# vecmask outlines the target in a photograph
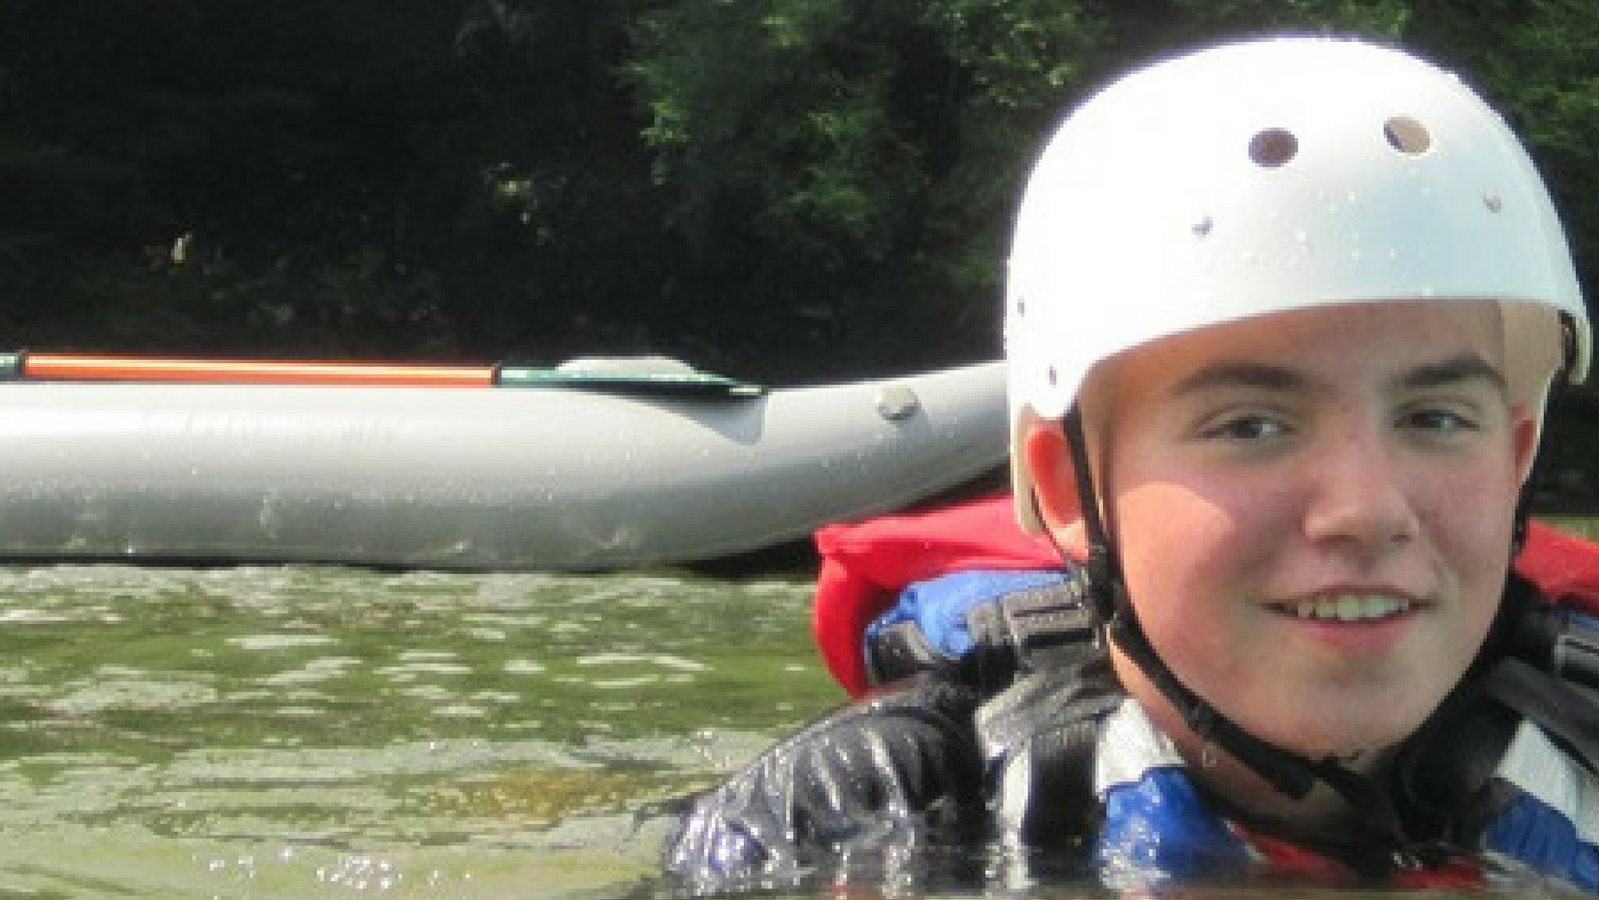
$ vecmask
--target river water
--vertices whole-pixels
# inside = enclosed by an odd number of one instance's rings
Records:
[[[652,877],[668,816],[659,803],[693,790],[839,699],[808,644],[809,585],[802,579],[710,580],[677,573],[613,576],[397,574],[338,568],[274,567],[201,570],[76,566],[0,570],[0,897],[453,897],[592,898],[632,893]]]
[[[809,640],[810,583],[801,576],[713,579],[675,572],[599,576],[384,573],[324,566],[197,569],[71,566],[0,570],[0,898],[569,898],[573,900],[658,896],[657,859],[672,800],[707,784],[843,698],[821,669]],[[1068,886],[1026,896],[1102,897],[1100,890]],[[886,894],[892,900],[922,896],[909,889]],[[1190,896],[1236,896],[1210,889]]]

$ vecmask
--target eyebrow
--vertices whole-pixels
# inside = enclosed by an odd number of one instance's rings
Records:
[[[1179,396],[1220,388],[1253,388],[1276,391],[1289,391],[1307,386],[1309,380],[1289,368],[1265,363],[1234,361],[1226,361],[1206,366],[1182,379],[1172,389],[1170,393]]]
[[[1170,392],[1174,395],[1182,395],[1220,388],[1250,388],[1281,392],[1310,389],[1310,379],[1290,368],[1273,364],[1243,361],[1227,361],[1204,367],[1178,382]],[[1394,380],[1394,386],[1402,391],[1435,388],[1477,380],[1484,381],[1503,395],[1509,393],[1507,379],[1499,369],[1477,354],[1466,352],[1434,362],[1424,363],[1405,371]]]
[[[1484,380],[1501,393],[1508,396],[1509,390],[1507,379],[1501,371],[1477,354],[1467,352],[1433,363],[1423,364],[1408,371],[1397,380],[1399,387],[1407,389],[1421,389],[1437,387],[1473,380]]]

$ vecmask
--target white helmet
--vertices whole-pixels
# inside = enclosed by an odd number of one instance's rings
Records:
[[[1014,451],[1029,420],[1060,418],[1070,409],[1089,370],[1103,359],[1160,337],[1260,314],[1328,304],[1426,298],[1502,301],[1512,390],[1538,403],[1565,354],[1557,313],[1569,313],[1577,329],[1571,379],[1585,375],[1591,346],[1587,316],[1566,241],[1548,193],[1528,156],[1502,119],[1456,77],[1397,50],[1326,38],[1281,38],[1223,46],[1156,64],[1112,84],[1069,116],[1049,142],[1030,177],[1016,223],[1008,280],[1006,335]],[[1037,528],[1030,480],[1012,452],[1018,510],[1024,524]]]

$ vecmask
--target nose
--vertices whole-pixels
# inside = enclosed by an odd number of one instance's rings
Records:
[[[1380,427],[1346,423],[1321,440],[1322,448],[1307,460],[1309,491],[1303,526],[1307,536],[1315,543],[1370,558],[1379,556],[1410,543],[1420,531],[1420,520],[1404,478],[1402,449],[1386,439],[1386,432]]]

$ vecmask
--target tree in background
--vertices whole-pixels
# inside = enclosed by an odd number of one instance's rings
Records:
[[[613,339],[587,330],[592,320],[627,321],[620,311],[653,292],[661,229],[630,95],[614,73],[626,49],[623,4],[592,0],[583,4],[392,0],[339,4],[284,0],[266,4],[233,0],[31,0],[0,6],[0,183],[9,199],[0,222],[0,323],[11,345],[98,347],[182,352],[446,357],[532,353],[564,334],[575,343]]]
[[[1599,210],[1580,199],[1596,196],[1594,152],[1585,139],[1599,123],[1599,76],[1587,61],[1599,52],[1599,9],[1586,2],[1401,2],[1397,0],[1119,0],[931,0],[916,4],[863,4],[831,0],[762,0],[758,2],[666,4],[643,22],[630,70],[653,117],[645,135],[659,155],[657,179],[672,192],[678,224],[694,239],[701,272],[723,286],[776,269],[751,287],[752,303],[781,297],[790,309],[842,300],[827,313],[862,344],[850,347],[852,358],[870,358],[868,347],[891,348],[912,359],[917,345],[964,353],[992,352],[994,312],[1013,189],[1053,120],[1092,86],[1152,55],[1247,35],[1305,30],[1400,41],[1460,70],[1512,114],[1558,186],[1583,263],[1599,260]]]
[[[913,3],[842,0],[374,0],[336,5],[299,0],[20,0],[0,8],[0,327],[8,345],[224,353],[555,359],[586,352],[667,352],[750,378],[801,379],[896,371],[995,355],[1003,251],[1019,179],[1052,123],[1091,86],[1149,55],[1264,31],[1309,30],[1399,40],[1460,71],[1499,104],[1529,139],[1556,188],[1585,272],[1599,259],[1594,129],[1599,122],[1599,12],[1590,0],[928,0]]]

